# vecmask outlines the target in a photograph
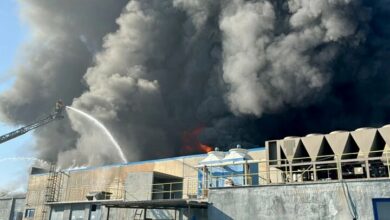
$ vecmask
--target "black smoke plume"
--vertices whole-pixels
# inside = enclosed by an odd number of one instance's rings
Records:
[[[22,49],[22,55],[13,72],[16,78],[14,87],[0,95],[0,111],[3,119],[16,124],[24,124],[46,112],[58,97],[70,105],[88,112],[109,127],[130,160],[149,159],[183,154],[183,135],[201,127],[199,138],[201,143],[226,149],[239,142],[246,147],[262,146],[265,140],[309,133],[324,133],[338,129],[348,130],[363,126],[378,126],[390,122],[390,74],[389,70],[390,26],[390,2],[386,0],[371,1],[359,0],[292,0],[286,1],[246,0],[175,0],[89,1],[85,0],[71,1],[31,0],[21,1],[23,17],[29,22],[33,37]],[[69,120],[52,124],[36,131],[36,149],[42,158],[58,162],[63,166],[108,163],[118,161],[118,157],[100,131],[87,121],[69,112]]]

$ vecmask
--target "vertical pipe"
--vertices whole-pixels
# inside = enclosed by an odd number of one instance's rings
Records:
[[[202,175],[201,182],[202,180],[201,185],[201,194],[203,198],[204,196],[204,190],[205,176],[205,166],[203,166],[202,169]]]
[[[172,183],[170,183],[170,187],[169,198],[172,199],[172,192],[173,194],[172,189]]]
[[[248,185],[248,165],[247,161],[245,161],[244,166],[244,179],[243,183],[245,186]]]
[[[143,219],[146,220],[147,214],[147,210],[148,209],[144,208]]]
[[[207,177],[206,166],[203,166],[203,170],[201,171],[203,171],[202,182],[202,194],[205,199],[206,196],[206,189],[207,185],[206,181]]]
[[[366,174],[366,178],[369,179],[370,179],[370,172],[369,167],[368,156],[365,160],[365,164]]]
[[[387,168],[388,174],[387,174],[390,179],[390,170],[389,159],[388,155],[389,151],[387,149],[386,152],[386,156],[387,164]]]
[[[338,180],[342,180],[343,179],[342,175],[342,171],[340,157],[339,158],[336,154],[335,158],[336,156],[336,164],[337,168]]]
[[[270,162],[269,159],[266,163],[266,175],[267,175],[266,177],[267,181],[266,179],[267,184],[271,183],[270,176]],[[261,169],[261,167],[258,168]]]

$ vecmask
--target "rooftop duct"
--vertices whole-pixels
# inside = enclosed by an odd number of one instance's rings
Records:
[[[352,132],[351,133],[352,136],[359,148],[359,157],[364,156],[362,155],[367,155],[368,152],[370,152],[374,142],[375,135],[377,131],[377,129],[373,128],[359,128]]]
[[[286,158],[289,162],[297,162],[305,159],[301,157],[310,157],[310,161],[329,160],[324,157],[328,155],[330,156],[334,155],[341,156],[341,159],[350,159],[365,156],[370,152],[369,157],[374,157],[381,156],[385,147],[390,145],[390,125],[386,125],[378,129],[377,128],[365,127],[359,128],[354,131],[333,131],[326,135],[320,134],[309,134],[304,137],[299,137],[289,136],[279,140],[275,140],[267,141],[266,144],[268,152],[268,159],[273,160],[272,165],[281,164],[276,160],[281,161]],[[379,151],[376,153],[371,151]]]
[[[379,132],[382,137],[387,144],[388,145],[390,145],[390,125],[386,125],[378,129]]]
[[[314,134],[310,134],[303,138],[301,138],[301,139],[304,146],[308,146],[306,149],[312,161],[316,161],[316,159],[318,156],[322,143],[323,145],[324,136],[322,135]]]
[[[293,159],[295,154],[296,154],[296,150],[300,142],[300,141],[299,137],[293,138],[295,137],[287,137],[289,138],[284,138],[281,144],[281,148],[285,155],[288,161],[292,162]]]
[[[340,130],[335,130],[337,131],[333,131],[328,134],[333,134],[344,133],[348,133],[348,131]]]
[[[112,193],[104,191],[93,191],[89,192],[86,196],[87,200],[91,201],[100,200],[109,200],[111,196]]]
[[[335,131],[325,135],[325,137],[331,148],[336,155],[341,155],[344,153],[350,133],[346,131]]]

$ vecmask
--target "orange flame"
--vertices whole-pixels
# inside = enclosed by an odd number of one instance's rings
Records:
[[[209,146],[204,144],[200,144],[200,149],[201,147],[202,151],[207,153],[213,150],[212,147]]]
[[[184,145],[182,148],[182,153],[186,153],[186,154],[190,153],[201,152],[207,153],[213,150],[212,147],[207,145],[200,142],[198,138],[204,128],[205,127],[200,126],[189,132],[184,132],[182,136],[182,141]]]

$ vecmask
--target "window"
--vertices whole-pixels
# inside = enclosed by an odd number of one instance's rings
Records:
[[[372,198],[373,205],[374,220],[387,220],[390,214],[390,198],[375,198],[373,199]]]
[[[35,213],[35,209],[26,209],[25,216],[27,218],[33,218]]]
[[[51,218],[49,219],[54,220],[63,220],[64,218],[63,219],[64,211],[64,207],[62,206],[54,206],[51,210]]]

